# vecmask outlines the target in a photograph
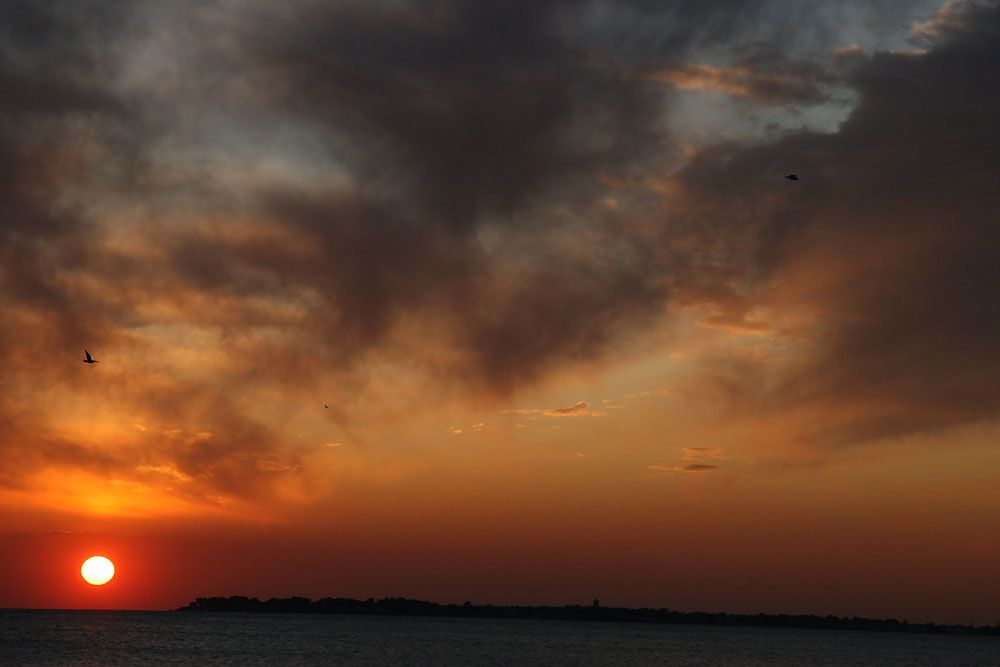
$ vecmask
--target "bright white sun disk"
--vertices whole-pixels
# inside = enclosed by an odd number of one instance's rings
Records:
[[[115,568],[113,563],[107,558],[103,556],[94,556],[87,559],[83,564],[81,568],[81,573],[85,581],[90,584],[97,586],[105,584],[112,579],[115,573]]]

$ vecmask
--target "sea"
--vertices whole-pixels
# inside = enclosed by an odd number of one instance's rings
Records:
[[[753,666],[781,667],[787,665],[1000,666],[1000,637],[907,634],[874,632],[543,620],[375,616],[102,611],[0,610],[0,666],[220,665],[510,665],[642,665]]]

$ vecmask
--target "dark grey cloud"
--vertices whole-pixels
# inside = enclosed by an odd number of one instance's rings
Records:
[[[107,321],[97,299],[72,291],[64,277],[75,270],[87,271],[96,259],[87,242],[96,232],[90,218],[84,214],[73,194],[115,160],[105,152],[111,144],[122,148],[117,127],[130,125],[126,103],[106,86],[115,66],[101,50],[112,44],[116,22],[121,20],[124,7],[99,3],[48,3],[6,2],[0,9],[0,82],[5,92],[0,111],[0,292],[16,307],[28,307],[40,319],[32,338],[51,336],[59,343],[77,347],[79,341],[111,338],[118,323]],[[0,341],[7,350],[27,342],[13,340],[11,330],[17,313],[8,308],[7,327],[0,323]]]
[[[618,191],[611,183],[640,182],[665,170],[671,141],[664,127],[670,91],[634,73],[634,67],[683,62],[695,47],[749,42],[740,57],[745,67],[754,68],[753,94],[769,99],[823,100],[817,86],[830,76],[809,65],[795,65],[776,45],[766,52],[752,42],[783,30],[748,30],[748,25],[775,17],[774,3],[632,3],[621,7],[592,2],[467,3],[439,2],[425,12],[405,2],[388,10],[352,3],[332,6],[307,2],[249,13],[228,26],[233,36],[212,59],[246,82],[266,111],[313,125],[317,142],[353,176],[354,191],[300,192],[288,189],[256,193],[262,210],[285,225],[301,227],[324,249],[322,265],[282,256],[280,247],[256,257],[253,264],[318,289],[326,303],[311,325],[338,353],[355,360],[382,343],[400,316],[424,310],[450,314],[450,346],[464,355],[443,375],[499,394],[513,391],[561,364],[597,359],[663,314],[673,284],[705,278],[684,275],[670,249],[649,247],[650,238],[631,236],[626,220],[650,214],[638,207],[618,214],[601,211],[595,202]],[[214,257],[240,255],[241,248],[185,248],[177,260],[186,276],[223,290],[241,286]],[[566,248],[574,234],[592,241],[586,253]]]
[[[753,259],[743,287],[787,281],[804,285],[779,305],[817,313],[813,321],[789,331],[807,346],[806,358],[778,372],[758,363],[717,364],[715,372],[735,400],[748,400],[772,416],[786,410],[812,407],[821,411],[802,437],[813,443],[855,443],[995,419],[1000,411],[1000,359],[994,349],[1000,333],[1000,201],[994,184],[1000,176],[1000,135],[994,121],[1000,111],[1000,91],[995,73],[1000,62],[1000,8],[994,3],[967,3],[940,28],[926,55],[882,53],[860,61],[850,80],[860,97],[859,105],[836,134],[795,133],[772,145],[747,148],[724,145],[702,154],[681,177],[688,195],[700,203],[716,199],[705,219],[717,221],[715,229],[737,240]],[[778,195],[760,196],[764,189],[779,190],[776,174],[796,171],[803,179]]]
[[[170,253],[156,268],[79,241],[95,232],[92,210],[54,211],[50,187],[41,198],[17,199],[37,218],[59,219],[60,233],[45,234],[33,248],[18,240],[7,281],[25,299],[35,299],[58,321],[52,343],[114,339],[116,325],[140,325],[131,307],[139,293],[168,299],[167,281],[229,301],[263,296],[297,301],[305,291],[318,294],[301,326],[317,338],[325,363],[345,369],[381,347],[401,317],[426,311],[452,323],[447,343],[465,355],[446,376],[506,394],[563,363],[595,359],[660,316],[675,284],[710,279],[684,274],[687,257],[678,258],[629,234],[626,218],[647,215],[641,208],[612,214],[594,204],[617,190],[611,183],[638,182],[664,169],[670,142],[663,125],[670,94],[643,78],[625,75],[635,62],[653,66],[683,62],[693,48],[739,46],[740,60],[761,73],[752,87],[762,97],[787,95],[768,84],[791,74],[801,83],[820,74],[759,43],[786,33],[779,2],[611,4],[579,0],[496,4],[453,0],[426,7],[405,3],[377,8],[364,3],[251,3],[234,13],[212,4],[54,4],[15,13],[6,42],[10,51],[29,41],[37,57],[4,70],[4,76],[26,76],[19,104],[25,109],[51,109],[61,120],[52,142],[77,129],[66,117],[87,118],[90,137],[104,148],[99,171],[92,162],[66,168],[97,175],[68,177],[75,195],[93,208],[105,194],[138,208],[207,217],[203,226],[149,230],[150,240]],[[346,181],[306,188],[277,183],[222,182],[212,170],[213,159],[239,163],[242,150],[258,156],[270,133],[291,126],[310,137],[310,161],[342,170]],[[279,239],[256,240],[212,233],[212,218],[249,213],[310,240],[321,251],[308,258]],[[78,268],[127,287],[113,297],[69,289],[59,275]],[[265,315],[247,308],[229,329],[272,325]],[[567,248],[574,235],[591,241],[589,253]],[[792,96],[812,96],[814,83],[804,83]],[[219,326],[218,317],[199,312],[198,322]]]
[[[419,208],[429,225],[470,231],[485,214],[508,218],[551,189],[591,178],[597,169],[622,169],[657,149],[656,123],[662,97],[592,60],[584,44],[574,43],[572,35],[563,34],[565,20],[583,3],[547,2],[502,3],[439,2],[428,12],[409,5],[390,11],[359,5],[306,4],[279,23],[261,21],[248,25],[244,66],[263,68],[284,93],[273,102],[322,124],[336,135],[350,134],[358,172],[368,180],[401,188],[407,198],[400,205]]]
[[[663,158],[663,90],[626,76],[588,38],[576,14],[595,5],[583,2],[480,3],[442,2],[425,11],[406,3],[388,9],[353,3],[333,5],[305,2],[282,7],[260,6],[225,24],[227,40],[204,40],[204,61],[247,85],[242,89],[265,115],[309,126],[326,159],[348,171],[352,185],[315,190],[269,186],[244,192],[261,215],[310,239],[321,252],[309,260],[277,244],[265,248],[230,239],[207,239],[196,231],[170,245],[177,279],[199,288],[235,295],[274,290],[277,284],[316,291],[323,300],[305,322],[333,366],[351,365],[382,345],[400,317],[425,311],[451,323],[448,344],[465,355],[445,376],[492,391],[510,392],[562,362],[598,358],[623,330],[656,317],[668,297],[664,281],[648,280],[648,251],[628,238],[605,241],[619,257],[565,251],[552,242],[592,225],[594,201],[609,189],[608,180],[641,175]],[[691,40],[673,34],[674,54]],[[517,252],[521,266],[512,272],[508,260]],[[656,12],[637,7],[638,16],[655,17]],[[480,234],[486,228],[494,235],[485,244]]]

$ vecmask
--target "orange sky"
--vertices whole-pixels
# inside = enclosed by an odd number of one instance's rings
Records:
[[[834,614],[993,624],[1000,620],[1000,421],[1000,273],[1000,136],[997,131],[1000,9],[994,2],[911,2],[895,13],[856,2],[782,17],[773,4],[747,1],[737,22],[725,3],[701,2],[683,12],[541,2],[502,10],[456,0],[427,16],[404,3],[386,12],[300,0],[283,9],[252,2],[236,14],[210,3],[193,13],[152,3],[20,9],[31,21],[1,21],[0,74],[16,100],[0,113],[0,454],[0,607],[167,609],[204,595],[414,597],[445,602],[572,603],[599,597],[604,604],[712,611]],[[118,574],[103,588],[84,584],[78,567],[94,553],[112,558]],[[80,363],[86,348],[100,364]]]

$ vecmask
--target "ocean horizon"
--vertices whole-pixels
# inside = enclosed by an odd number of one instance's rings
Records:
[[[25,666],[98,665],[360,665],[372,664],[433,665],[700,665],[708,667],[737,664],[748,666],[820,665],[1000,665],[1000,638],[988,636],[938,635],[890,632],[639,623],[520,619],[258,613],[80,610],[0,610],[0,664]]]

